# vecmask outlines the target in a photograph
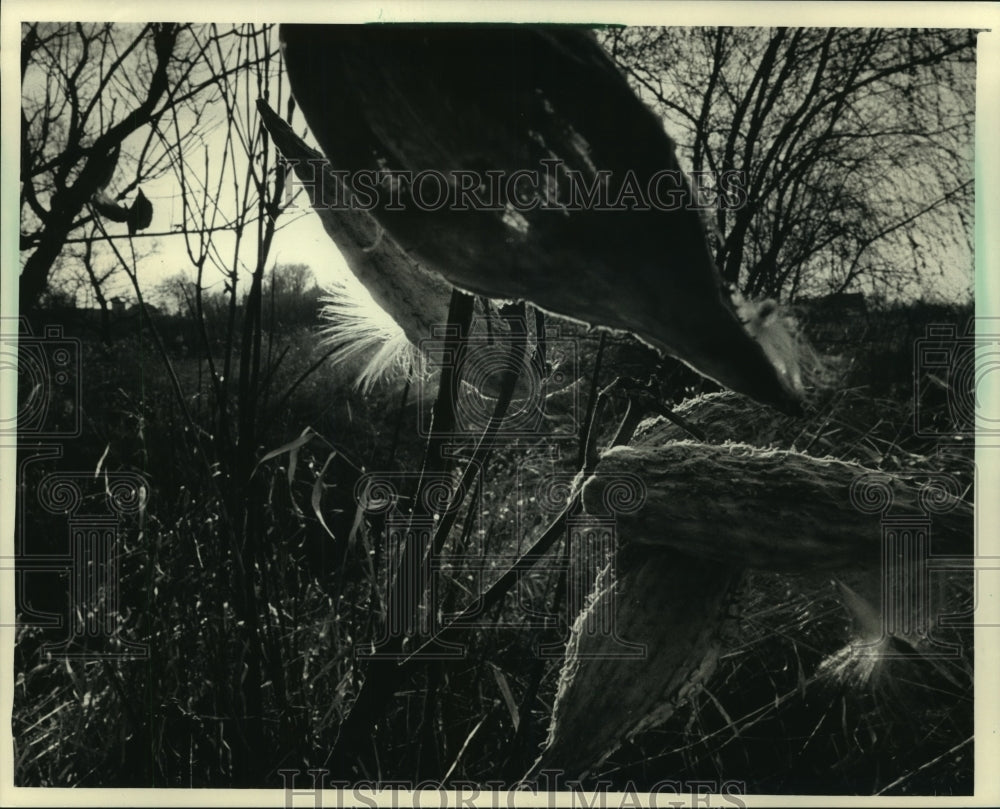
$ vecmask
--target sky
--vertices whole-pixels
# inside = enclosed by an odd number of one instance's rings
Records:
[[[143,185],[142,190],[154,205],[153,221],[146,233],[171,234],[136,239],[138,272],[146,294],[162,281],[191,266],[180,231],[182,218],[178,176],[171,171]],[[323,231],[318,219],[305,208],[301,207],[283,214],[268,262],[269,267],[279,264],[307,264],[322,287],[349,270],[336,247]],[[943,298],[959,298],[969,290],[972,276],[972,257],[958,245],[947,246],[935,244],[926,249],[941,252],[941,259],[933,263],[941,267],[940,277],[931,280],[930,286]],[[205,136],[191,152],[195,157],[191,165],[197,165],[202,150],[216,163],[221,154],[226,122],[219,120],[214,127],[207,128]],[[222,232],[215,237],[220,264],[225,270],[232,262],[233,238]],[[108,282],[107,296],[120,295],[131,300],[134,296],[127,278],[120,272]],[[223,269],[215,268],[206,275],[206,285],[223,284]],[[114,194],[116,184],[129,181],[128,166],[120,169],[108,190]],[[78,301],[81,305],[94,305],[93,296],[83,284]],[[240,260],[248,269],[254,265],[255,257],[244,251]],[[114,266],[118,259],[105,250],[104,267]],[[271,84],[272,97],[280,98],[280,88],[276,78]],[[126,226],[106,223],[110,232],[124,232]],[[220,207],[225,215],[233,210],[220,198]],[[32,76],[24,85],[30,93]],[[298,131],[304,133],[300,115]],[[139,151],[137,142],[132,151]]]
[[[269,268],[275,265],[305,264],[309,266],[320,286],[327,286],[336,277],[351,272],[336,246],[323,229],[319,217],[306,207],[298,207],[286,212],[280,219],[270,254]],[[183,236],[178,234],[155,237],[150,248],[152,254],[142,259],[138,265],[139,274],[149,288],[181,271],[190,274],[192,266],[185,247]],[[149,231],[157,233],[167,233],[181,219],[180,208],[172,178],[165,178],[161,181],[144,185],[143,189],[154,205],[154,215]],[[231,234],[219,233],[214,237],[222,256],[232,256],[234,239]],[[220,289],[223,281],[221,272],[212,268],[206,272],[206,287],[214,282]],[[134,296],[128,286],[127,279],[122,279],[123,295],[131,300]],[[111,226],[125,231],[125,226],[112,224]],[[252,254],[246,253],[244,261],[250,260]]]
[[[182,193],[185,189],[189,202],[197,203],[206,184],[221,221],[232,220],[238,205],[232,189],[245,187],[246,157],[238,142],[241,134],[256,133],[259,125],[253,105],[261,91],[252,79],[241,78],[230,87],[236,111],[232,130],[238,138],[230,153],[226,154],[226,138],[231,126],[220,98],[211,99],[210,90],[200,93],[197,113],[185,107],[175,111],[178,127],[175,131],[170,113],[159,125],[168,143],[174,143],[178,135],[186,139],[183,147],[184,175],[175,163],[163,162],[159,170],[149,171],[162,149],[155,139],[147,150],[148,127],[143,127],[126,140],[116,170],[105,192],[113,198],[136,177],[135,156],[145,153],[144,174],[153,176],[139,186],[154,207],[151,225],[134,238],[136,268],[143,294],[155,301],[155,286],[183,271],[193,278],[193,267],[183,236],[185,214]],[[300,195],[299,202],[281,217],[267,264],[308,264],[321,286],[348,270],[338,251]],[[104,92],[92,119],[121,121],[124,108],[133,108],[145,86],[131,87],[131,74],[141,73],[141,61],[125,63],[122,69],[110,74],[112,92]],[[244,238],[238,261],[234,258],[235,236],[224,230],[213,235],[214,250],[205,275],[206,287],[223,284],[223,270],[236,263],[249,272],[256,263],[255,238]],[[22,83],[22,96],[27,99],[45,99],[49,72],[36,65],[29,68]],[[119,296],[132,301],[136,297],[126,274],[118,270],[105,282],[105,298]],[[117,267],[120,261],[100,239],[94,245],[94,262],[99,273]],[[141,24],[119,24],[115,44],[123,51],[141,31]],[[268,93],[277,108],[287,96],[287,86],[273,70]],[[80,81],[80,96],[84,104],[95,95],[98,71]],[[88,283],[78,285],[77,305],[93,306],[97,303]],[[81,263],[69,260],[60,277],[84,277]],[[104,219],[103,224],[110,235],[125,235],[127,225]],[[183,33],[176,52],[191,46],[193,38]],[[198,220],[189,218],[186,227],[189,233],[197,228]],[[121,202],[131,204],[137,194],[133,189]],[[132,259],[127,240],[116,242]],[[271,31],[271,46],[277,50],[277,31]],[[234,60],[215,58],[213,64],[229,64]],[[78,238],[87,232],[79,228],[71,235]],[[223,39],[224,48],[239,40]],[[305,132],[300,113],[297,130]],[[272,168],[275,153],[273,145],[269,149]],[[197,34],[203,38],[208,32],[201,26]],[[192,84],[204,78],[194,74]],[[149,51],[148,39],[141,46]]]

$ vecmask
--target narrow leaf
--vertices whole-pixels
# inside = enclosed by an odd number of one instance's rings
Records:
[[[499,667],[494,664],[490,663],[490,667],[493,672],[495,679],[509,711],[515,732],[518,730],[520,722],[518,706],[506,677]]]
[[[326,523],[322,513],[321,504],[323,489],[323,478],[326,470],[331,462],[338,453],[335,449],[329,454],[320,471],[313,486],[311,498],[311,502],[312,508],[319,522],[331,539],[336,540],[336,537]]]
[[[265,454],[256,464],[254,471],[262,464],[287,452],[292,452],[297,450],[310,441],[316,434],[312,428],[307,426],[299,436],[292,441],[285,444],[280,447]]]

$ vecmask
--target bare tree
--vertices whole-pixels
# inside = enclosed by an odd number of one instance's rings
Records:
[[[743,183],[722,189],[724,202],[715,206],[716,256],[725,277],[748,293],[793,299],[802,294],[857,288],[910,293],[947,255],[971,255],[972,149],[976,34],[965,30],[734,29],[627,28],[607,31],[604,42],[642,95],[662,113],[694,172],[707,172],[714,182],[742,171]]]
[[[101,218],[126,224],[129,237],[151,224],[153,210],[138,186],[162,175],[177,158],[204,138],[206,119],[219,96],[218,87],[227,75],[248,67],[229,58],[239,30],[171,24],[121,25],[110,23],[34,23],[23,26],[21,54],[21,253],[20,304],[23,312],[31,308],[49,285],[60,255],[67,245],[93,241],[95,226]],[[99,286],[101,279],[91,273],[91,282]],[[164,138],[164,130],[179,137]]]

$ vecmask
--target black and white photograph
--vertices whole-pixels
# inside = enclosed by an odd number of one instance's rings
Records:
[[[555,3],[32,4],[18,0],[0,8],[3,91],[0,382],[0,803],[6,806],[131,805],[688,807],[997,805],[1000,656],[1000,562],[995,515],[1000,449],[1000,6],[991,4]]]

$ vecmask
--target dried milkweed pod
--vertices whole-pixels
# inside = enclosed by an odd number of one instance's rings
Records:
[[[283,25],[281,30],[285,59],[293,94],[332,168],[343,176],[352,205],[366,209],[405,255],[460,289],[492,298],[526,300],[543,309],[581,322],[629,332],[723,385],[789,411],[798,411],[803,391],[795,338],[783,317],[741,317],[710,256],[700,217],[670,141],[659,120],[637,97],[589,31],[564,27],[448,27]],[[377,299],[379,286],[400,282],[385,275],[362,280]],[[634,202],[644,188],[644,205]]]

